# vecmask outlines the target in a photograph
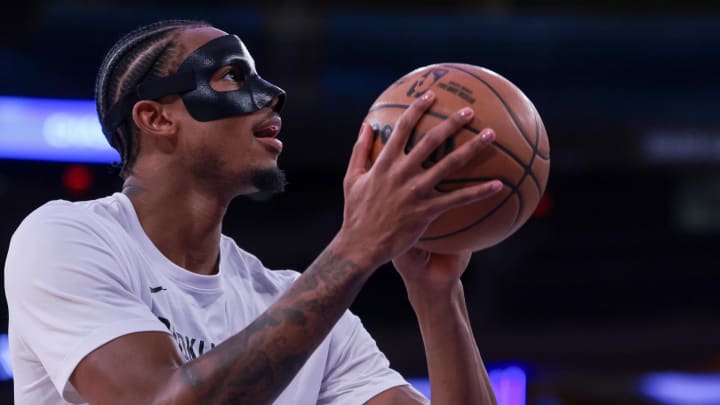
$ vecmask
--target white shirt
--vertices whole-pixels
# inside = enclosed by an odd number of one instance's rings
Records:
[[[125,334],[144,331],[164,332],[172,335],[183,358],[187,361],[208,351],[252,322],[300,275],[296,271],[268,271],[256,257],[240,249],[231,238],[223,236],[220,245],[219,274],[207,276],[199,275],[175,265],[157,249],[144,232],[131,203],[124,194],[118,193],[105,198],[84,202],[52,201],[37,209],[24,220],[12,237],[5,267],[5,286],[9,310],[9,335],[16,405],[86,403],[69,381],[72,372],[84,357],[103,344]],[[275,404],[360,404],[389,388],[407,383],[389,364],[357,317],[347,311],[278,398]]]

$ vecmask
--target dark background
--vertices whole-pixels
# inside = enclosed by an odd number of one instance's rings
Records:
[[[438,62],[462,62],[485,66],[510,79],[531,98],[544,120],[550,138],[552,165],[546,196],[550,211],[531,219],[518,233],[496,247],[476,253],[464,279],[473,326],[484,359],[491,364],[519,363],[528,371],[530,404],[647,403],[636,392],[635,378],[652,371],[720,372],[719,277],[720,249],[720,76],[720,7],[690,2],[668,5],[647,1],[544,2],[496,0],[487,2],[344,2],[342,6],[330,3],[191,1],[69,1],[9,3],[0,20],[0,95],[91,99],[96,71],[105,52],[124,32],[162,18],[201,18],[242,37],[255,58],[260,74],[288,91],[281,137],[286,146],[280,161],[290,180],[287,192],[262,201],[246,198],[235,201],[228,213],[223,231],[274,268],[304,269],[338,230],[342,217],[342,177],[359,125],[375,97],[391,82],[416,67]],[[70,193],[60,181],[69,164],[0,160],[0,256],[3,260],[10,236],[24,216],[49,199],[92,199],[119,190],[120,180],[108,165],[92,165],[93,186],[83,194]],[[396,368],[407,376],[426,375],[422,343],[400,279],[389,265],[376,272],[353,306]]]

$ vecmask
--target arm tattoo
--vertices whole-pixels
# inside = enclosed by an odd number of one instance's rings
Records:
[[[270,403],[282,392],[355,298],[370,272],[360,268],[354,263],[327,249],[274,304],[246,328],[204,355],[182,366],[182,380],[193,397],[210,404],[251,403]]]

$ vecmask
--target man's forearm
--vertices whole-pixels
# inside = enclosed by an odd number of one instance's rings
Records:
[[[432,402],[439,404],[464,404],[495,405],[496,401],[469,322],[462,285],[460,281],[451,288],[409,290],[410,300],[418,318],[426,353],[431,385]]]
[[[245,403],[250,404],[270,402],[282,392],[352,302],[371,273],[372,269],[362,268],[330,245],[277,302],[246,328],[216,347],[204,356],[185,364],[174,373],[169,397],[178,403],[201,403],[206,404]]]

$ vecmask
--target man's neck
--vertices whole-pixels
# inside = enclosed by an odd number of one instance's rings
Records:
[[[194,190],[174,187],[172,181],[158,184],[149,179],[141,179],[131,176],[124,182],[123,191],[131,200],[144,231],[157,248],[172,262],[190,271],[200,274],[217,274],[219,259],[219,246],[222,220],[229,203]]]

